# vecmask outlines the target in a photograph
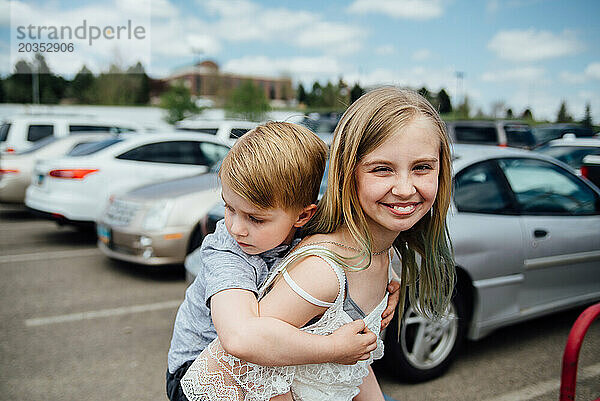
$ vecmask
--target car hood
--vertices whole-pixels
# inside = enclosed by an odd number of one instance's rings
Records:
[[[204,174],[164,181],[143,186],[134,189],[126,193],[124,197],[133,200],[153,200],[167,198],[174,198],[209,189],[219,186],[218,174],[214,173]]]

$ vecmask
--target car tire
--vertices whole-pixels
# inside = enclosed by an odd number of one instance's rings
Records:
[[[387,328],[385,340],[385,362],[389,373],[402,381],[415,382],[423,382],[441,376],[449,367],[461,348],[466,336],[467,325],[466,316],[466,305],[462,297],[455,295],[449,307],[449,315],[439,321],[431,321],[418,315],[411,305],[406,306],[402,319],[402,325],[398,336],[398,319],[397,315]],[[418,337],[422,337],[420,341],[416,341]]]

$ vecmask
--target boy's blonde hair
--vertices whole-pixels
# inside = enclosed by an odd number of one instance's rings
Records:
[[[355,175],[356,167],[362,158],[417,118],[424,118],[430,122],[440,140],[438,190],[432,210],[410,229],[400,233],[393,243],[402,260],[401,284],[402,288],[400,301],[402,306],[407,287],[412,305],[427,316],[439,316],[443,314],[450,300],[454,286],[454,266],[451,246],[446,225],[446,214],[450,204],[451,188],[451,158],[449,141],[445,126],[439,115],[429,102],[416,92],[385,86],[365,94],[349,107],[342,117],[336,128],[331,150],[327,190],[317,209],[316,215],[308,222],[307,233],[331,233],[345,223],[354,238],[366,248],[367,267],[370,263],[372,252],[372,238],[368,229],[367,220],[358,200]],[[420,268],[416,261],[416,253],[420,254],[422,260]]]
[[[259,209],[282,208],[286,210],[305,207],[316,202],[326,163],[327,147],[323,141],[308,129],[300,125],[284,122],[269,122],[253,129],[238,140],[223,160],[219,172],[220,179],[236,193]]]

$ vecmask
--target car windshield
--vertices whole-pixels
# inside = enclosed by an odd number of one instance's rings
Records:
[[[588,155],[600,155],[600,147],[569,146],[548,146],[539,149],[539,152],[557,159],[567,164],[575,169],[579,169],[583,164],[583,158]]]
[[[11,124],[7,123],[5,123],[0,126],[0,142],[2,142],[6,141]]]
[[[467,125],[457,125],[454,127],[456,142],[463,143],[471,143],[478,144],[476,143],[489,144],[497,144],[498,142],[496,131],[495,127],[490,126],[486,127],[475,126]]]
[[[532,147],[535,145],[536,141],[532,131],[529,126],[525,125],[506,124],[504,128],[507,138],[507,142],[509,146],[524,147]]]
[[[54,136],[50,136],[36,142],[35,142],[33,146],[24,151],[18,152],[18,154],[29,154],[34,152],[52,143],[57,142],[58,138]]]
[[[82,156],[91,155],[122,141],[122,139],[113,138],[101,141],[85,143],[80,146],[77,146],[67,153],[67,156]]]

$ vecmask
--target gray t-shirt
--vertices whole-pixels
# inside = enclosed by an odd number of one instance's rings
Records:
[[[210,313],[210,299],[214,294],[227,289],[242,289],[258,293],[258,289],[276,263],[294,246],[299,242],[299,238],[294,239],[291,245],[282,245],[258,255],[247,255],[227,231],[223,219],[217,223],[215,232],[204,239],[202,246],[188,256],[185,261],[186,266],[197,266],[198,275],[195,280],[187,289],[184,301],[179,308],[175,321],[174,330],[168,357],[168,366],[169,372],[173,373],[184,363],[195,359],[209,343],[217,337]]]

